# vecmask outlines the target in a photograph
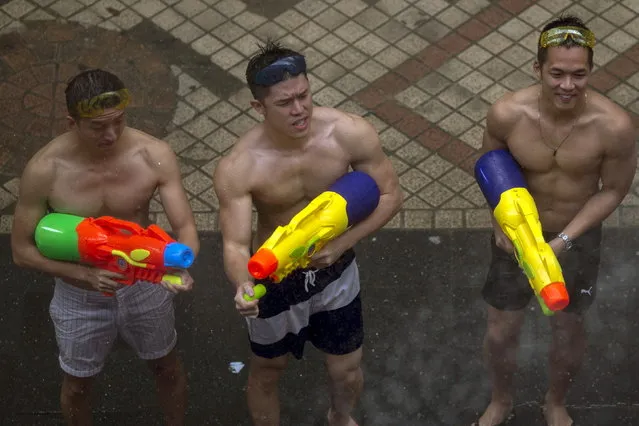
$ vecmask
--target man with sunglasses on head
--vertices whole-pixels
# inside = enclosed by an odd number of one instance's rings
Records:
[[[250,104],[264,119],[239,139],[229,154],[221,160],[215,172],[214,183],[220,204],[219,218],[223,241],[225,271],[236,290],[235,303],[239,313],[246,318],[252,355],[249,372],[247,395],[250,414],[255,426],[280,425],[278,381],[285,368],[289,352],[298,359],[302,359],[305,341],[309,341],[326,355],[330,394],[328,421],[331,426],[352,426],[356,424],[350,415],[364,384],[361,367],[363,331],[359,276],[353,246],[388,222],[400,209],[402,196],[392,164],[383,151],[375,129],[364,119],[332,108],[314,107],[304,56],[269,41],[249,62],[246,72],[247,81],[254,98]],[[258,301],[245,301],[244,294],[253,295],[254,282],[246,266],[250,257],[278,226],[284,226],[313,199],[348,171],[349,167],[367,173],[377,182],[381,195],[378,206],[368,218],[354,226],[313,255],[310,268],[296,271],[277,284],[265,282],[267,293]],[[257,231],[252,233],[252,207],[257,209]]]
[[[540,83],[504,96],[489,109],[483,143],[483,152],[507,148],[520,165],[538,210],[545,238],[555,253],[561,266],[570,301],[567,307],[551,316],[552,340],[549,356],[549,388],[545,396],[544,413],[548,426],[568,426],[573,424],[565,405],[568,389],[581,365],[586,346],[584,315],[594,300],[599,266],[602,222],[619,206],[629,190],[636,170],[635,129],[629,116],[621,107],[586,86],[593,67],[594,34],[577,17],[565,16],[552,21],[544,27],[539,38],[537,59],[533,66]],[[484,341],[484,353],[493,385],[491,402],[477,423],[481,426],[505,424],[512,414],[517,350],[526,307],[534,294],[527,280],[514,259],[512,243],[494,220],[491,264],[482,294],[488,305],[487,330]]]
[[[43,257],[34,243],[34,232],[40,220],[48,213],[57,212],[86,217],[111,216],[146,227],[150,224],[149,207],[153,194],[158,191],[167,216],[178,241],[188,246],[197,254],[199,241],[192,212],[182,184],[178,161],[168,144],[142,132],[126,126],[126,109],[132,96],[118,77],[104,70],[92,69],[80,73],[69,82],[66,89],[69,131],[57,137],[37,152],[28,162],[21,178],[19,198],[15,210],[11,240],[14,261],[20,266],[39,270],[55,277],[55,287],[50,309],[59,349],[59,361],[63,374],[61,397],[62,412],[69,425],[92,425],[91,402],[91,389],[94,377],[101,371],[117,336],[121,336],[148,365],[155,377],[160,401],[168,425],[184,425],[186,402],[186,377],[175,350],[177,336],[174,324],[173,296],[179,291],[190,291],[193,281],[187,271],[178,271],[182,284],[163,282],[159,285],[143,282],[126,287],[118,283],[119,274],[79,264],[56,261]]]

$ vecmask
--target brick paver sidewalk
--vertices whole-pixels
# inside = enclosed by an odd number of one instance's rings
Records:
[[[209,179],[217,161],[240,134],[260,119],[249,107],[250,96],[243,77],[248,57],[256,51],[256,42],[271,36],[307,54],[316,104],[337,107],[363,115],[376,126],[401,178],[406,197],[403,209],[388,226],[407,228],[473,228],[490,226],[489,213],[469,171],[481,142],[487,107],[505,91],[518,89],[534,83],[532,67],[539,29],[560,12],[572,12],[586,21],[598,37],[592,86],[625,107],[636,118],[639,113],[639,0],[538,0],[463,0],[455,1],[433,0],[220,0],[0,0],[0,100],[3,110],[0,128],[0,233],[9,231],[21,171],[30,155],[64,127],[64,84],[71,75],[86,67],[101,66],[119,73],[133,92],[132,124],[170,142],[179,156],[187,190],[201,230],[215,230],[217,202]],[[639,225],[639,200],[636,186],[606,224],[613,227]],[[167,225],[161,206],[154,202],[153,215],[159,224]]]

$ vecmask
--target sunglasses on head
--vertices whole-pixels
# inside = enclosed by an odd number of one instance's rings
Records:
[[[288,76],[296,76],[306,71],[306,65],[305,58],[300,55],[296,55],[279,59],[258,72],[255,76],[254,81],[255,84],[268,87],[283,81]]]
[[[94,118],[104,113],[105,109],[114,108],[120,110],[124,109],[130,103],[130,95],[127,89],[125,88],[119,90],[110,92],[106,92],[87,100],[80,101],[76,106],[76,111],[79,116],[85,118]]]
[[[586,47],[593,48],[596,42],[594,34],[589,30],[578,27],[567,26],[565,27],[559,27],[550,29],[541,34],[539,45],[543,48],[562,46],[569,37],[573,42],[581,46]]]

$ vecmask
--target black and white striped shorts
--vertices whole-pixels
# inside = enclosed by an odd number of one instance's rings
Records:
[[[260,299],[259,306],[260,312],[258,318],[246,318],[252,351],[255,355],[266,358],[274,358],[290,352],[300,360],[303,355],[305,342],[309,341],[317,348],[326,353],[336,355],[344,355],[355,351],[362,345],[364,335],[360,293],[359,271],[353,250],[348,250],[334,264],[320,270],[306,269],[296,271],[277,284],[267,281],[260,281],[267,287],[267,294]]]

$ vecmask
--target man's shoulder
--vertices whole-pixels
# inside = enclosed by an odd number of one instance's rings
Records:
[[[155,164],[168,157],[172,157],[176,154],[169,143],[161,139],[155,137],[141,130],[132,128],[127,128],[128,135],[127,136],[131,143],[131,151],[129,151],[132,157],[138,155],[140,155],[148,161]]]
[[[333,108],[323,107],[318,107],[317,114],[314,110],[314,119],[318,121],[322,127],[329,129],[339,142],[347,143],[352,140],[355,141],[370,140],[370,136],[376,134],[377,132],[373,124],[363,117],[349,112]]]
[[[245,134],[237,140],[233,147],[221,157],[215,168],[213,179],[216,184],[226,186],[226,182],[235,182],[234,187],[239,181],[248,182],[252,171],[254,171],[255,159],[253,154],[254,148],[258,146],[259,142],[255,135]]]
[[[235,140],[231,148],[221,158],[227,162],[232,161],[237,161],[252,156],[253,151],[265,145],[265,141],[267,140],[262,123],[258,123],[240,136]]]
[[[214,189],[220,201],[242,195],[249,194],[251,190],[252,174],[254,170],[254,164],[251,156],[246,152],[239,152],[235,151],[223,156],[217,164],[213,173],[213,181]]]
[[[25,167],[24,172],[41,175],[51,174],[55,169],[55,165],[60,161],[65,161],[65,156],[68,157],[71,150],[70,142],[67,134],[65,133],[56,137],[41,148],[30,158]]]
[[[532,86],[517,91],[505,93],[492,104],[488,110],[486,118],[487,120],[487,126],[492,134],[499,135],[505,140],[510,133],[524,117],[530,114],[532,109],[536,106],[539,88]]]
[[[368,121],[363,117],[347,111],[330,107],[315,107],[313,111],[313,116],[321,122],[329,125],[332,124],[336,125],[361,124],[368,123]]]
[[[40,150],[33,156],[29,160],[23,170],[21,178],[22,180],[30,182],[35,186],[45,185],[48,186],[54,181],[55,177],[56,166],[58,165],[60,158],[57,154],[58,147],[54,145],[52,141]]]
[[[232,171],[235,173],[248,173],[251,169],[253,163],[254,157],[250,148],[247,143],[241,144],[239,140],[237,144],[228,152],[220,157],[216,170],[220,170],[226,173]]]
[[[619,136],[625,134],[630,131],[634,131],[635,127],[631,117],[626,110],[606,96],[593,91],[588,93],[588,96],[591,97],[596,107],[596,116],[597,128],[604,129],[612,136]]]
[[[503,118],[512,118],[520,116],[525,110],[527,108],[536,103],[538,96],[538,88],[532,86],[519,90],[510,92],[506,92],[492,104],[491,111]]]
[[[167,142],[143,131],[135,128],[127,127],[124,131],[128,133],[128,138],[130,138],[134,146],[139,147],[150,149],[165,149],[170,146]]]

